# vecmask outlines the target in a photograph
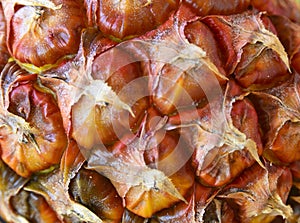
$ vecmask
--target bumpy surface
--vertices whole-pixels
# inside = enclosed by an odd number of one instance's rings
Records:
[[[231,1],[169,0],[164,1],[154,0],[0,0],[0,90],[0,217],[10,223],[52,223],[56,222],[123,223],[257,223],[300,222],[300,3],[293,0],[235,0]]]

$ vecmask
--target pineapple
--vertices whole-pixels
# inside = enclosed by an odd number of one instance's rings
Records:
[[[245,0],[235,1],[165,0],[104,1],[100,0],[1,0],[0,17],[0,66],[1,72],[0,141],[0,216],[5,222],[20,223],[52,223],[56,222],[123,223],[211,223],[300,222],[300,2],[291,0],[271,0],[267,1]]]

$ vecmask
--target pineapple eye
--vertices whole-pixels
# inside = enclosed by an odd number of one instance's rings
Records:
[[[23,63],[33,64],[38,67],[41,67],[45,65],[54,64],[60,59],[68,55],[76,53],[79,47],[80,37],[81,30],[86,27],[86,23],[84,6],[80,1],[64,0],[57,0],[50,3],[58,7],[54,9],[40,6],[34,6],[20,5],[20,8],[12,15],[6,13],[8,28],[8,40],[7,44],[10,54],[19,61]],[[60,30],[59,31],[55,38],[49,38],[49,33],[56,33],[56,30]],[[9,3],[6,7],[13,7],[14,2]]]
[[[118,39],[131,38],[137,35],[140,35],[157,27],[165,22],[171,14],[174,11],[178,8],[179,2],[178,0],[169,0],[165,1],[151,0],[133,0],[129,1],[101,0],[91,1],[85,0],[85,5],[86,3],[88,17],[90,24],[97,25],[102,32],[106,35],[110,35]]]
[[[47,169],[54,165],[58,164],[67,144],[67,137],[63,126],[61,114],[53,95],[45,86],[38,84],[37,75],[33,74],[29,74],[16,65],[13,61],[5,66],[2,76],[2,80],[9,84],[9,80],[12,87],[8,95],[9,105],[7,111],[0,114],[2,127],[0,133],[2,137],[0,141],[1,149],[1,159],[5,162],[20,175],[24,177],[30,177],[31,174]],[[15,70],[19,75],[13,80],[11,70]],[[54,153],[50,153],[50,150],[55,151]],[[18,113],[21,109],[22,113]]]

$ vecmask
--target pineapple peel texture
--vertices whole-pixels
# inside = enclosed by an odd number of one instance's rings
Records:
[[[233,29],[234,39],[233,41],[237,49],[240,49],[248,43],[255,44],[259,42],[263,44],[267,49],[271,49],[275,51],[279,56],[286,66],[290,73],[291,73],[288,56],[284,48],[279,39],[275,34],[270,31],[266,29],[261,19],[263,13],[259,13],[255,15],[247,13],[245,17],[245,14],[240,15],[232,16],[228,19],[221,18],[222,22],[223,22]],[[242,49],[237,53],[242,54]]]
[[[112,65],[115,67],[110,68],[110,73],[107,75],[105,66],[98,66],[96,76],[104,75],[105,79],[95,79],[92,75],[92,67],[94,62],[95,52],[91,51],[88,55],[83,56],[81,63],[82,63],[77,71],[79,79],[79,83],[77,95],[75,97],[74,104],[76,104],[83,95],[89,97],[88,102],[89,101],[95,104],[90,106],[85,110],[93,109],[94,105],[105,106],[110,103],[113,108],[128,111],[133,118],[135,116],[129,104],[121,100],[119,96],[106,82],[110,75],[122,67],[131,63],[146,61],[153,61],[159,64],[161,70],[164,64],[170,64],[181,69],[183,74],[185,70],[201,85],[205,88],[201,75],[197,74],[193,71],[205,66],[215,75],[224,80],[228,80],[210,60],[203,49],[193,44],[190,44],[186,38],[183,29],[185,27],[176,23],[173,26],[171,32],[175,35],[158,36],[157,38],[143,39],[135,39],[123,42],[101,54],[97,57],[97,61],[105,61],[113,55],[118,56],[118,51],[126,52],[129,55],[134,55],[133,59],[127,59],[125,63],[121,58],[114,58],[117,63]],[[160,71],[157,76],[160,77]]]
[[[94,80],[91,84],[86,87],[85,88],[82,94],[87,95],[85,96],[90,96],[93,98],[96,105],[104,106],[106,103],[111,104],[116,108],[119,109],[123,109],[129,111],[130,113],[133,117],[135,116],[130,106],[122,101],[109,85],[101,80]]]

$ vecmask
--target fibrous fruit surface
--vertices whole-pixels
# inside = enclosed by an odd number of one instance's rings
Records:
[[[230,1],[170,0],[0,0],[0,218],[9,223],[82,223],[217,223],[300,222],[300,2],[295,0],[234,0]]]

